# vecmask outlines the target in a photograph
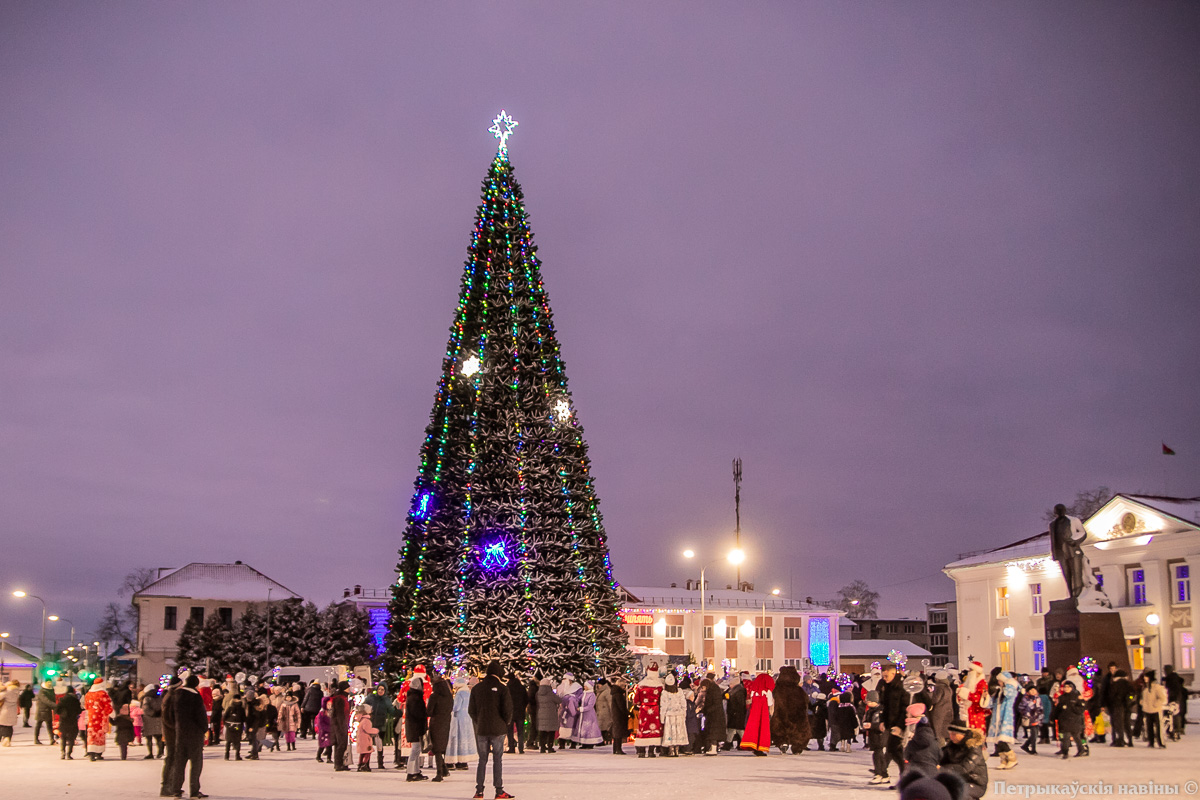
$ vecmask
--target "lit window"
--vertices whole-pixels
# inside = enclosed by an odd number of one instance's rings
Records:
[[[1190,602],[1190,579],[1189,566],[1186,564],[1175,564],[1173,567],[1173,576],[1174,584],[1173,601],[1177,604],[1185,604]]]
[[[653,629],[651,625],[635,625],[634,628],[634,637],[641,639],[653,639]]]
[[[1010,643],[1007,639],[999,642],[999,664],[1002,670],[1009,671],[1012,669],[1012,657]]]
[[[1046,665],[1046,661],[1045,644],[1044,640],[1033,640],[1032,644],[1033,652],[1033,671],[1040,672]]]
[[[795,627],[788,627],[784,629],[785,640],[801,640],[802,637],[801,628]]]
[[[1195,669],[1195,650],[1193,634],[1191,631],[1181,631],[1179,634],[1179,653],[1180,671],[1191,671]]]
[[[1043,614],[1043,609],[1042,589],[1040,583],[1030,584],[1032,614]]]
[[[1009,593],[1007,587],[999,587],[997,590],[997,617],[1004,618],[1009,616]]]
[[[772,672],[772,659],[759,659],[756,663],[756,671],[761,672]]]
[[[1127,572],[1129,587],[1129,596],[1131,605],[1143,605],[1147,603],[1147,598],[1145,576],[1145,569],[1140,568],[1130,568]]]
[[[670,639],[683,639],[683,627],[680,625],[668,625],[666,628],[665,638]]]

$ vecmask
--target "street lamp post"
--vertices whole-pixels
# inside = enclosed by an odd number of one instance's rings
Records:
[[[42,662],[45,658],[45,635],[47,616],[47,608],[44,600],[38,596],[29,594],[22,590],[16,590],[12,592],[13,596],[20,598],[30,597],[39,601],[42,605],[41,649],[39,654],[38,671],[39,683],[42,678]]]
[[[70,641],[74,643],[75,633],[74,623],[70,620],[61,617],[57,615],[50,615],[47,619],[52,622],[62,621],[70,626]]]
[[[702,566],[700,574],[701,624],[701,660],[707,659],[706,648],[705,625],[706,603],[706,590],[705,574],[707,567],[718,563],[723,559],[718,559]],[[726,556],[724,560],[736,566],[744,562],[746,554],[739,548],[735,547]],[[696,554],[693,550],[689,549],[682,552],[685,558],[694,558]],[[715,656],[715,642],[714,644],[714,658]]]

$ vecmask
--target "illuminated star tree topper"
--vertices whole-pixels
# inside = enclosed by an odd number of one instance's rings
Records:
[[[502,109],[499,115],[493,119],[493,123],[492,127],[488,129],[500,141],[499,148],[500,151],[507,151],[507,138],[512,135],[514,129],[519,123],[511,117]]]

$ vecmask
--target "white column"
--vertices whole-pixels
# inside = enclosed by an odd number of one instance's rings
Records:
[[[1144,571],[1147,604],[1153,606],[1160,619],[1159,626],[1149,626],[1148,623],[1142,623],[1149,629],[1153,630],[1158,634],[1152,645],[1152,652],[1149,665],[1155,669],[1161,681],[1162,665],[1170,662],[1170,651],[1173,647],[1170,620],[1170,609],[1169,598],[1165,590],[1166,564],[1159,560],[1143,560],[1140,565]],[[1144,614],[1150,614],[1149,609],[1145,609]],[[1164,655],[1164,648],[1168,649]]]

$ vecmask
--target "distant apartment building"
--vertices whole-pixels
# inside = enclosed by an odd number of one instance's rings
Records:
[[[929,636],[927,619],[896,617],[889,618],[851,619],[855,627],[847,629],[848,639],[857,640],[895,639],[909,642],[928,651]]]
[[[951,600],[944,603],[926,603],[929,641],[928,649],[932,655],[931,662],[934,666],[943,666],[951,664],[961,668],[958,650],[957,601]]]

